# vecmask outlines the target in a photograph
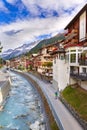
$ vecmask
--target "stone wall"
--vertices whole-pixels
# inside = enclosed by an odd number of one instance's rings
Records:
[[[0,86],[0,98],[3,98],[1,99],[0,100],[1,102],[0,103],[1,105],[6,98],[8,94],[11,87],[10,81],[8,79],[7,81],[3,81],[5,82]]]
[[[9,93],[9,91],[11,87],[11,82],[10,78],[9,73],[8,74],[6,70],[2,71],[4,70],[0,70],[0,109],[2,105],[3,107],[3,104],[6,98]]]

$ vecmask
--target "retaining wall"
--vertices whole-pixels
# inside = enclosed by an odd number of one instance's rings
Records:
[[[3,86],[0,86],[0,96],[1,100],[0,98],[0,104],[3,103],[3,102],[6,98],[9,92],[11,85],[10,86],[10,81],[8,79],[7,81],[3,81],[5,82],[1,85]]]
[[[9,74],[6,72],[5,73],[0,71],[0,110],[1,108],[4,104],[4,102],[9,93],[9,91],[11,87],[11,82]]]

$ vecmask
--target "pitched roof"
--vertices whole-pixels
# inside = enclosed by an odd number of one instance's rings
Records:
[[[77,14],[70,22],[64,29],[66,29],[72,25],[74,21],[75,22],[85,10],[87,10],[87,3]]]

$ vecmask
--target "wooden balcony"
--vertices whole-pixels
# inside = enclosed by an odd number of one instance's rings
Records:
[[[72,31],[71,31],[66,34],[65,35],[66,40],[73,39],[74,37],[78,37],[78,30],[76,29],[72,29]]]
[[[76,73],[72,72],[71,74],[70,72],[70,76],[75,79],[85,81],[87,81],[87,73],[78,73],[80,74]]]
[[[75,38],[71,40],[71,44],[75,44],[78,43],[78,39],[76,38]]]
[[[64,45],[68,43],[70,42],[68,41],[70,40],[66,39],[63,44]]]
[[[76,29],[74,29],[70,32],[73,34],[77,34],[78,32],[78,30]]]

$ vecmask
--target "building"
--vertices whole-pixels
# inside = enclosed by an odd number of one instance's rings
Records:
[[[39,52],[39,59],[38,72],[42,74],[43,75],[47,76],[48,77],[52,77],[53,75],[53,56],[51,54],[52,51],[57,49],[57,47],[58,43],[53,43],[53,44],[42,47]]]
[[[72,84],[77,83],[82,87],[86,89],[87,89],[87,66],[86,62],[87,52],[87,46],[86,48],[87,44],[87,3],[74,18],[74,19],[64,28],[68,30],[68,34],[67,34],[64,46],[66,53],[66,59],[68,59],[69,66],[70,72],[70,82],[68,83]]]
[[[36,71],[43,76],[48,80],[50,80],[48,81],[52,80],[53,72],[53,55],[52,57],[51,52],[57,49],[58,43],[59,42],[48,45],[43,46],[39,51],[38,54],[32,54],[31,58],[30,58],[33,64],[32,68],[33,67],[32,69]]]
[[[18,57],[10,60],[10,66],[8,67],[13,68],[17,69],[22,68],[26,69],[26,57],[24,56],[20,56],[22,57]]]
[[[65,35],[65,39],[63,43],[61,41],[60,45],[64,48],[65,52],[65,55],[63,60],[61,57],[63,54],[62,52],[60,55],[58,51],[57,53],[56,60],[56,65],[55,62],[55,58],[53,66],[54,65],[53,69],[55,77],[54,75],[53,78],[53,83],[55,87],[55,84],[58,88],[59,86],[59,90],[63,90],[67,85],[68,84],[78,84],[82,87],[87,90],[87,3],[79,12],[71,21],[65,28],[66,31],[67,29],[67,33]],[[60,85],[60,81],[64,83],[62,83]],[[57,70],[55,69],[56,67],[57,69]],[[59,63],[62,62],[61,64]]]
[[[54,58],[53,63],[53,86],[55,89],[59,89],[59,91],[63,90],[69,83],[69,68],[68,64],[65,60],[65,52],[66,54],[65,50],[62,45],[64,42],[65,41],[61,41],[59,44],[59,46],[57,50],[52,52],[51,54],[52,54]]]

